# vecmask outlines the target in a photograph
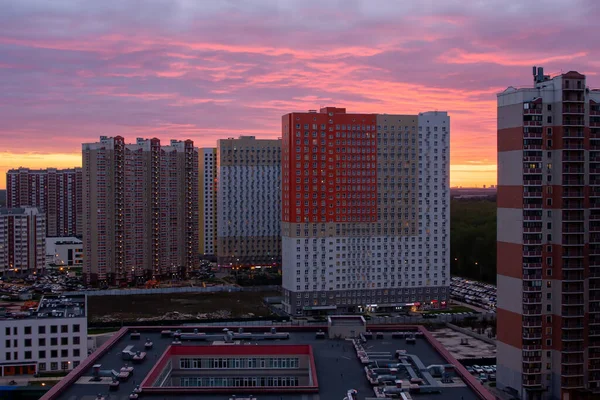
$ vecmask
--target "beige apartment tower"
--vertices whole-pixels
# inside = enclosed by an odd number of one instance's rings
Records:
[[[87,282],[103,285],[134,282],[140,283],[148,279],[162,279],[181,278],[198,265],[198,151],[191,140],[181,141],[172,140],[169,145],[163,146],[158,139],[137,139],[136,144],[126,144],[122,137],[102,137],[99,142],[83,144],[83,220],[84,264],[83,273]]]
[[[271,267],[281,265],[281,139],[257,139],[253,136],[242,136],[236,139],[231,138],[218,141],[217,152],[217,244],[218,264],[222,267]]]

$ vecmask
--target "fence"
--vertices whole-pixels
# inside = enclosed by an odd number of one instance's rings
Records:
[[[62,293],[66,296],[79,296],[83,295],[92,296],[116,296],[139,295],[165,294],[182,293],[211,293],[234,292],[257,292],[280,291],[281,287],[277,285],[270,285],[266,286],[253,286],[249,287],[229,286],[190,287],[178,287],[156,288],[147,289],[143,288],[98,290],[76,291]]]

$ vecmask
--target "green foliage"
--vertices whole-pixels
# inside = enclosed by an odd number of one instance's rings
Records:
[[[478,200],[451,200],[451,274],[453,275],[496,284],[496,205],[495,201],[476,199]]]

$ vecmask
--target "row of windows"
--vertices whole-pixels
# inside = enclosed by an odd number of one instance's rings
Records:
[[[298,377],[274,377],[271,376],[267,377],[184,377],[180,378],[180,386],[189,387],[292,387],[299,386],[299,381]]]
[[[70,370],[71,368],[71,362],[66,361],[62,361],[64,362],[61,362],[61,370]],[[38,369],[41,373],[42,372],[47,370],[47,364],[45,363],[39,363],[38,365]],[[51,362],[50,365],[50,371],[58,371],[58,362]],[[72,364],[72,368],[76,368],[81,363],[78,361],[74,361]]]
[[[10,336],[12,331],[12,335],[20,335],[18,327],[10,327],[5,327],[5,335]],[[22,334],[27,335],[31,335],[33,330],[31,326],[25,326]],[[69,325],[60,325],[60,333],[69,333]],[[47,333],[47,326],[38,326],[38,334],[43,334]],[[49,331],[52,334],[58,333],[58,325],[51,325]],[[76,324],[72,326],[72,332],[76,333],[80,332],[80,324]]]
[[[69,345],[69,337],[64,337],[64,336],[60,338],[60,345],[63,346]],[[55,337],[49,339],[49,346],[58,346],[58,342],[59,338]],[[42,347],[46,346],[48,342],[46,338],[38,338],[38,346]],[[32,338],[24,338],[24,347],[32,347]],[[72,344],[76,345],[80,345],[80,337],[75,335],[72,339]],[[16,348],[19,347],[18,339],[12,339],[12,347]],[[5,339],[5,347],[10,349],[11,345],[11,339]]]
[[[49,358],[58,358],[59,356],[58,350],[51,350],[48,352],[45,350],[38,351],[38,355],[37,359],[46,359],[47,355],[49,355]],[[16,361],[19,359],[18,352],[6,352],[5,357],[6,361]],[[33,360],[33,355],[32,351],[24,351],[23,358],[25,360]],[[69,353],[68,349],[62,349],[60,352],[60,358],[69,358]],[[80,349],[73,349],[73,357],[80,357]]]
[[[183,369],[271,369],[275,368],[286,369],[297,369],[299,364],[299,359],[291,357],[285,358],[259,358],[252,357],[248,358],[184,358],[180,359],[180,368]]]

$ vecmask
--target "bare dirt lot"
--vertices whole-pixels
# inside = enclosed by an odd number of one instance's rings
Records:
[[[239,318],[260,317],[272,315],[263,302],[263,298],[269,296],[276,296],[280,293],[268,292],[237,292],[233,293],[191,293],[156,295],[99,296],[88,296],[88,314],[90,322],[135,321],[201,319]]]

